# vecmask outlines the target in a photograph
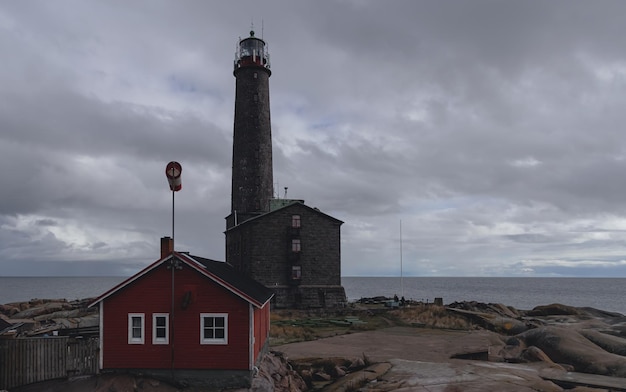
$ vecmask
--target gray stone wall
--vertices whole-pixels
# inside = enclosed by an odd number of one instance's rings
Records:
[[[243,272],[270,288],[274,289],[276,294],[273,305],[280,308],[309,307],[330,307],[343,306],[346,301],[345,292],[341,284],[340,226],[342,222],[299,203],[295,203],[249,221],[226,232],[227,261]],[[301,252],[293,253],[291,245],[294,238],[301,239]],[[301,215],[301,227],[294,230],[291,225],[293,215]],[[292,266],[301,266],[301,279],[292,279]]]
[[[273,307],[278,309],[285,308],[300,308],[304,309],[319,308],[336,308],[345,307],[347,303],[345,291],[342,286],[296,286],[294,287],[286,286],[274,288],[276,294],[272,303]]]

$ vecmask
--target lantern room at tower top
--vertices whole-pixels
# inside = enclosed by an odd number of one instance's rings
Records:
[[[255,37],[255,33],[252,29],[250,32],[250,36],[244,39],[240,39],[238,45],[235,55],[234,66],[234,73],[241,67],[254,66],[264,67],[270,73],[270,68],[269,53],[267,52],[265,40]]]

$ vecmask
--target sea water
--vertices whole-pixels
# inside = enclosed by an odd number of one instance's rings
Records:
[[[128,277],[0,277],[0,304],[15,302],[27,301],[34,298],[47,299],[63,299],[72,300],[96,297],[104,293],[126,279]]]
[[[431,302],[439,296],[447,304],[457,301],[475,301],[487,303],[500,303],[520,309],[531,309],[539,305],[558,303],[579,307],[591,307],[626,314],[626,302],[624,298],[626,291],[626,278],[535,278],[427,277],[342,277],[342,284],[350,301],[364,297],[385,296],[389,297],[398,296],[425,302]],[[64,298],[70,300],[96,297],[104,293],[128,277],[0,277],[0,304],[23,301],[27,301],[33,298]]]
[[[557,303],[579,307],[591,307],[626,314],[626,278],[522,278],[442,277],[343,277],[342,282],[349,300],[353,301],[363,297],[381,295],[389,297],[397,296],[427,302],[441,296],[445,305],[457,301],[475,301],[487,303],[500,303],[520,309],[528,310],[536,306]]]

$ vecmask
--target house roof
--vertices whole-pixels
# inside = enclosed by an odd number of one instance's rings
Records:
[[[344,222],[340,220],[322,212],[317,208],[307,206],[306,204],[299,200],[295,200],[291,203],[286,205],[268,212],[253,217],[244,221],[239,224],[227,229],[226,232],[233,230],[237,228],[242,225],[259,220],[276,213],[279,211],[282,211],[293,208],[299,208],[304,207],[304,208],[322,216],[340,225],[344,223]]]
[[[238,271],[231,265],[225,262],[220,262],[196,256],[191,256],[205,267],[209,272],[222,279],[228,286],[237,287],[244,292],[251,298],[254,298],[259,304],[264,304],[271,299],[274,294],[273,290],[268,288],[259,282]]]
[[[102,301],[131,284],[148,273],[174,257],[189,267],[195,270],[214,282],[255,306],[260,308],[264,306],[274,295],[273,291],[262,284],[234,269],[232,265],[222,262],[191,255],[185,253],[173,252],[174,253],[153,263],[136,274],[132,276],[106,292],[94,300],[89,306],[93,306]]]

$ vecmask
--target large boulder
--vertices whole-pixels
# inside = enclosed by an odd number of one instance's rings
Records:
[[[519,316],[519,312],[514,308],[506,306],[500,303],[485,303],[474,301],[463,301],[459,302],[453,302],[446,307],[453,308],[476,312],[495,314],[497,315],[514,318]]]
[[[41,315],[48,314],[65,310],[72,309],[72,305],[66,302],[47,302],[49,303],[38,304],[37,306],[26,309],[19,312],[11,316],[12,319],[32,319],[36,317]]]
[[[43,314],[33,317],[34,321],[43,321],[62,318],[72,318],[79,317],[81,313],[81,309],[75,309],[71,310],[66,310],[56,311],[51,313],[47,313]]]
[[[594,330],[583,330],[579,332],[586,338],[592,342],[606,351],[610,353],[616,354],[622,356],[626,356],[626,339],[619,337],[602,333],[598,331]]]
[[[554,363],[542,350],[535,346],[531,346],[526,349],[522,351],[519,357],[523,362],[543,362],[549,364],[554,367],[560,367]]]
[[[538,306],[527,312],[527,316],[542,316],[565,315],[579,315],[580,311],[574,307],[556,303],[554,304]]]
[[[0,314],[7,316],[12,316],[20,312],[20,307],[13,304],[3,304],[5,305],[0,305]]]
[[[304,381],[296,371],[295,372],[281,353],[272,352],[267,354],[263,357],[259,366],[259,371],[254,377],[250,391],[257,392],[270,392],[274,391],[285,392],[300,392],[308,389]]]
[[[626,358],[606,351],[592,342],[576,330],[569,328],[549,326],[530,330],[516,336],[524,342],[527,347],[535,346],[543,351],[553,362],[570,365],[578,372],[588,373],[618,377],[626,377]]]
[[[484,328],[493,331],[510,335],[516,335],[529,329],[526,323],[518,319],[503,315],[498,312],[488,312],[455,308],[447,308],[447,310],[456,314],[463,316],[475,324],[479,325]]]

